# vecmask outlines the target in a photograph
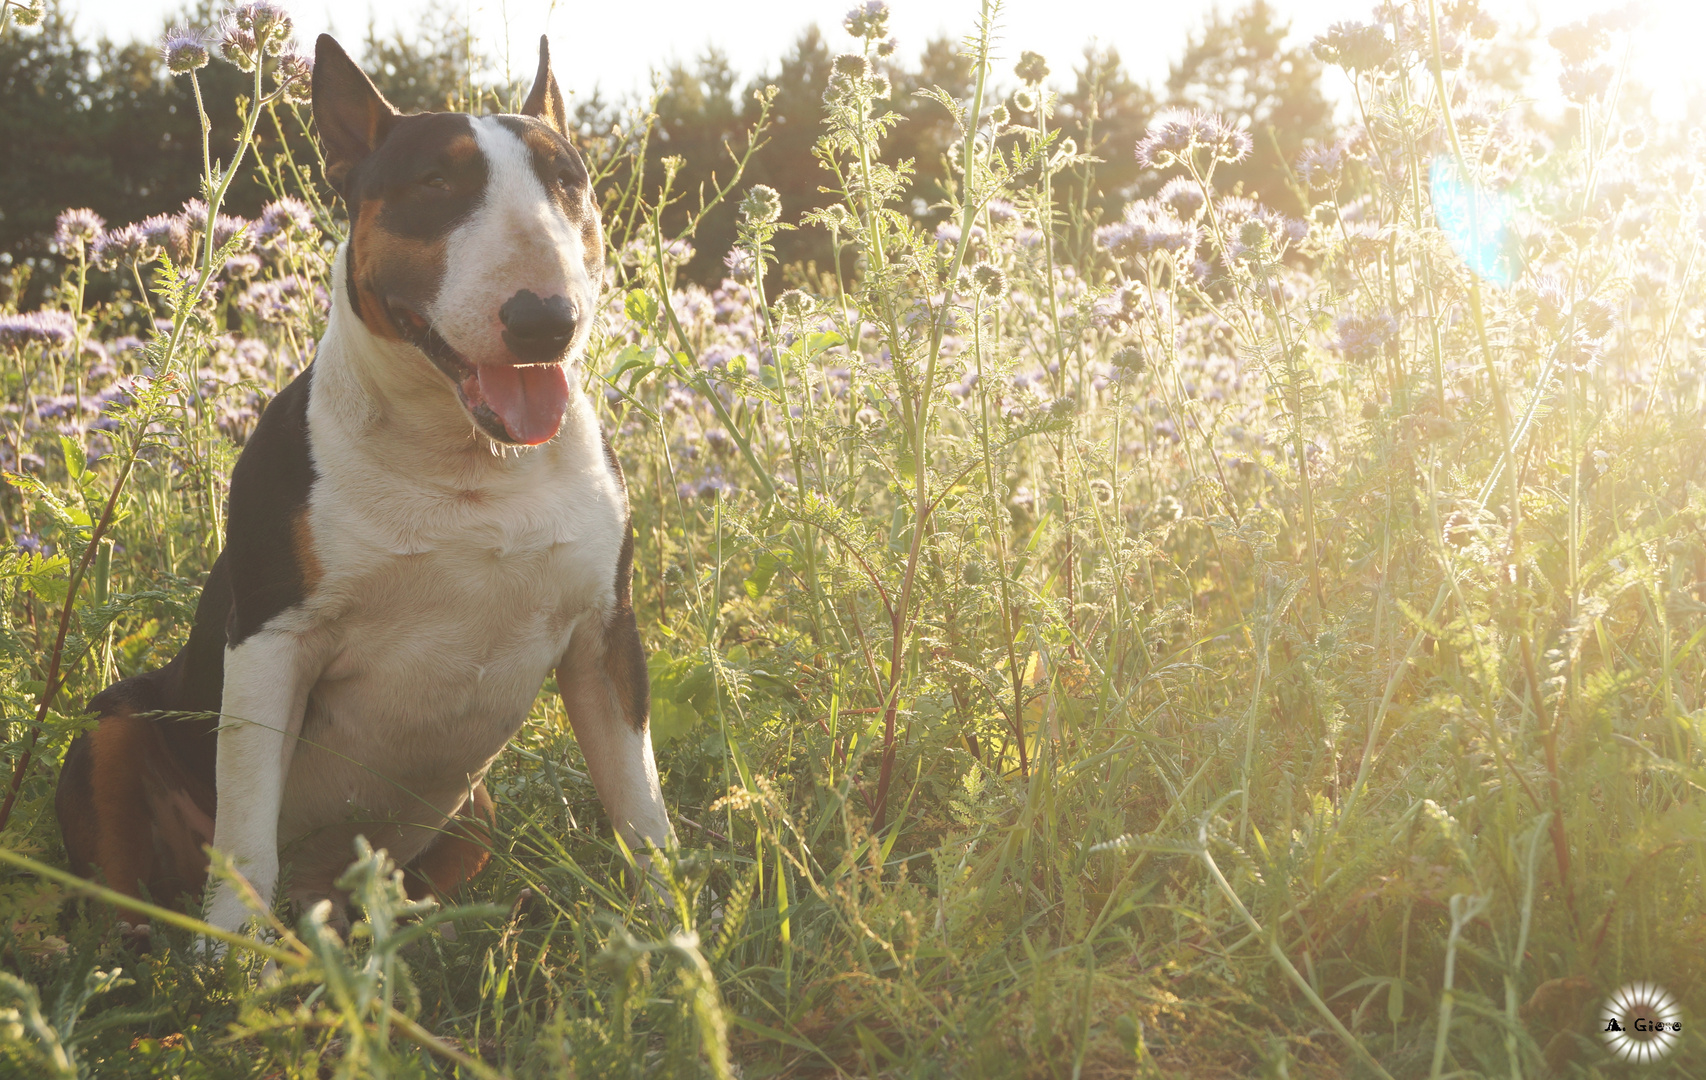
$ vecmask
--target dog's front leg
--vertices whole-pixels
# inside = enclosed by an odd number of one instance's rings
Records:
[[[251,883],[263,902],[270,902],[279,874],[277,829],[286,777],[303,718],[308,693],[319,674],[321,663],[308,635],[263,629],[225,652],[224,680],[216,766],[217,802],[212,848],[230,857],[236,869]],[[206,919],[215,926],[231,932],[240,931],[252,913],[237,889],[217,876],[211,883]]]
[[[643,647],[632,610],[623,605],[601,621],[589,615],[575,628],[567,654],[557,668],[557,678],[566,711],[594,785],[614,827],[645,867],[646,840],[664,849],[672,838],[649,735],[649,683]]]

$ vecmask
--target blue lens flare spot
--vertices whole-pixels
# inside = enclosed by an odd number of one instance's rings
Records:
[[[1491,192],[1473,183],[1465,182],[1453,160],[1441,154],[1435,158],[1430,169],[1430,189],[1437,222],[1453,249],[1480,278],[1499,287],[1508,287],[1516,278],[1516,265],[1509,226],[1512,216],[1512,205],[1508,194]]]

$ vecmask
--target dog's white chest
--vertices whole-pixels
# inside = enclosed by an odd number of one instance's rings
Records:
[[[303,614],[318,632],[331,636],[328,662],[310,692],[286,788],[279,835],[283,842],[352,817],[427,818],[453,809],[525,719],[542,685],[580,625],[608,617],[626,520],[625,496],[594,435],[535,450],[524,469],[430,479],[335,468],[316,482],[307,513],[319,572]]]

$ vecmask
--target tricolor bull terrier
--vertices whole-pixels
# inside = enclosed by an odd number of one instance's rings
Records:
[[[264,898],[280,883],[297,904],[333,897],[358,833],[391,852],[416,895],[451,889],[485,865],[494,809],[482,780],[553,671],[592,780],[616,830],[634,852],[671,838],[648,731],[648,672],[630,598],[633,541],[623,474],[578,379],[577,364],[597,309],[605,256],[599,214],[542,38],[536,79],[520,115],[398,114],[332,38],[319,37],[311,97],[328,179],[347,206],[351,234],[336,256],[331,314],[313,363],[269,404],[232,472],[226,546],[209,573],[186,646],[163,668],[117,682],[91,701],[99,725],[71,744],[57,791],[57,810],[72,868],[129,895],[168,904],[201,897],[210,845],[230,858]],[[205,910],[214,926],[238,931],[251,915],[236,890],[216,879]]]

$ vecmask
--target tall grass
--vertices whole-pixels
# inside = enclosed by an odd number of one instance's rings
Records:
[[[876,55],[887,10],[854,9],[815,151],[836,204],[799,218],[740,174],[762,120],[713,192],[678,193],[625,169],[650,132],[644,113],[586,140],[612,239],[610,308],[584,365],[630,479],[637,534],[635,600],[651,654],[654,740],[682,846],[661,860],[668,900],[639,901],[550,692],[488,781],[499,810],[493,865],[453,906],[430,914],[405,902],[383,853],[359,852],[346,880],[366,917],[341,941],[323,909],[281,913],[275,941],[198,960],[195,919],[157,912],[151,952],[135,953],[97,891],[64,875],[50,804],[56,765],[96,689],[172,655],[221,538],[224,476],[261,403],[311,355],[341,222],[307,160],[255,161],[279,201],[253,223],[219,217],[222,170],[209,149],[205,202],[131,233],[67,214],[64,269],[42,313],[0,315],[8,470],[0,688],[18,796],[0,840],[0,1062],[23,1076],[793,1075],[1522,1077],[1623,1074],[1594,1010],[1625,983],[1660,983],[1695,1017],[1706,1004],[1704,681],[1706,509],[1700,196],[1706,149],[1623,101],[1622,21],[1592,20],[1557,37],[1572,105],[1561,128],[1481,75],[1504,40],[1471,3],[1382,6],[1369,24],[1339,24],[1315,46],[1342,69],[1358,122],[1340,143],[1309,150],[1294,171],[1311,216],[1293,221],[1216,182],[1217,167],[1251,152],[1251,134],[1205,113],[1165,113],[1137,147],[1078,148],[1059,136],[1046,64],[997,65],[998,5],[986,1],[965,47],[977,76],[971,101],[937,95],[960,127],[946,224],[929,233],[899,207],[907,176],[878,153],[895,122]],[[1134,149],[1155,182],[1072,263],[1053,180]],[[694,236],[665,234],[659,203],[740,199],[741,238],[715,291],[675,281]],[[773,267],[771,241],[786,228],[826,229],[839,256],[830,268]],[[263,56],[246,116],[297,129],[306,116]],[[1692,1021],[1653,1075],[1699,1075],[1706,1049]],[[105,274],[112,301],[86,305],[88,273]]]

